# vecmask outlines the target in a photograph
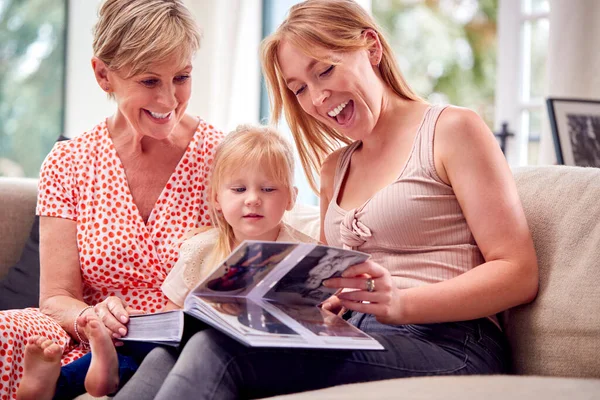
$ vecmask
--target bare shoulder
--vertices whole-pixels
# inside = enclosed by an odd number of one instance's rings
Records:
[[[345,150],[347,146],[343,147],[335,150],[335,151],[328,155],[322,165],[320,174],[321,188],[321,194],[326,196],[327,198],[331,198],[333,187],[333,182],[335,174],[336,169],[341,155]]]
[[[473,135],[480,135],[486,131],[490,132],[485,123],[479,115],[474,111],[466,108],[454,106],[449,106],[444,109],[439,118],[436,125],[436,140],[450,140],[454,141],[458,138],[467,139]]]
[[[484,121],[475,111],[465,108],[453,106],[448,106],[441,114],[437,122],[435,130],[434,153],[434,161],[438,174],[443,181],[450,184],[451,178],[449,169],[460,165],[464,165],[466,161],[476,161],[487,162],[496,157],[499,146],[494,136]]]

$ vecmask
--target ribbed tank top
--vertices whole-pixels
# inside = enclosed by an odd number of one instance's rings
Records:
[[[325,236],[329,245],[354,249],[371,254],[373,260],[389,270],[398,288],[408,288],[443,281],[457,276],[483,263],[484,259],[468,226],[452,187],[443,182],[438,175],[434,166],[433,149],[435,126],[439,116],[446,106],[430,106],[425,113],[414,139],[413,146],[406,164],[395,181],[378,191],[360,207],[350,210],[344,210],[338,204],[339,191],[346,176],[353,152],[362,144],[359,140],[347,147],[340,156],[334,177],[334,194],[326,212],[324,223]]]

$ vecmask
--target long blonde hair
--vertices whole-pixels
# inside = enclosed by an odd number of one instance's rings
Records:
[[[393,50],[384,37],[380,28],[361,6],[352,0],[308,0],[291,7],[288,16],[275,32],[263,40],[261,47],[261,63],[267,84],[271,106],[271,121],[276,124],[279,120],[283,111],[294,138],[303,168],[312,189],[318,194],[316,181],[325,158],[342,143],[347,144],[352,143],[351,139],[311,117],[303,111],[293,92],[286,86],[277,57],[278,48],[284,38],[307,55],[320,61],[331,62],[318,53],[318,49],[326,49],[337,52],[349,52],[367,49],[373,44],[372,39],[362,33],[369,28],[377,33],[383,49],[379,69],[383,82],[399,96],[410,100],[421,101],[405,81],[395,59]]]
[[[295,201],[296,193],[293,183],[294,179],[294,159],[292,147],[272,126],[239,125],[234,132],[227,134],[216,150],[210,181],[208,201],[209,211],[212,224],[219,232],[216,244],[207,261],[207,265],[211,268],[227,257],[232,251],[235,237],[232,227],[225,219],[222,213],[217,210],[216,205],[218,191],[226,178],[237,171],[253,166],[261,165],[270,173],[270,178],[288,190],[293,205]]]

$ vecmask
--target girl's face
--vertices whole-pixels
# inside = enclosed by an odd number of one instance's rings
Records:
[[[102,70],[103,63],[95,58],[93,63],[100,86],[109,87],[118,105],[118,111],[116,115],[115,124],[129,129],[138,134],[151,137],[158,140],[163,140],[172,134],[184,116],[191,93],[191,74],[192,68],[191,61],[182,64],[181,60],[176,53],[165,62],[151,66],[147,72],[127,78],[126,71],[116,71]]]
[[[279,45],[277,57],[288,89],[293,92],[302,109],[312,117],[354,140],[361,140],[373,130],[380,116],[384,92],[384,86],[376,71],[380,56],[376,51],[363,50],[347,53],[337,53],[325,50],[321,51],[323,58],[333,60],[337,65],[320,61],[307,55],[288,41],[284,40]]]
[[[293,207],[294,201],[291,197],[289,189],[280,183],[272,179],[266,168],[259,165],[252,165],[239,168],[222,180],[222,184],[217,189],[217,194],[215,204],[216,209],[223,213],[223,217],[232,228],[237,242],[239,243],[244,240],[260,240],[275,241],[279,233],[281,221],[285,212]]]

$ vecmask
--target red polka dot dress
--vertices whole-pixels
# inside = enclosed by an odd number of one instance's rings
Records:
[[[126,175],[108,132],[105,121],[92,130],[71,140],[57,143],[43,164],[40,176],[37,215],[73,219],[77,224],[77,243],[82,274],[84,301],[92,306],[109,296],[118,296],[134,308],[152,313],[161,309],[168,301],[159,287],[177,260],[181,236],[191,229],[210,224],[206,199],[207,181],[216,146],[222,138],[222,133],[200,119],[198,127],[186,151],[159,197],[147,221],[143,220],[130,193]],[[38,334],[52,339],[65,348],[62,360],[63,365],[80,357],[88,351],[76,344],[57,322],[35,309],[0,311],[0,400],[16,397],[15,393],[23,371],[23,352],[27,337]]]

